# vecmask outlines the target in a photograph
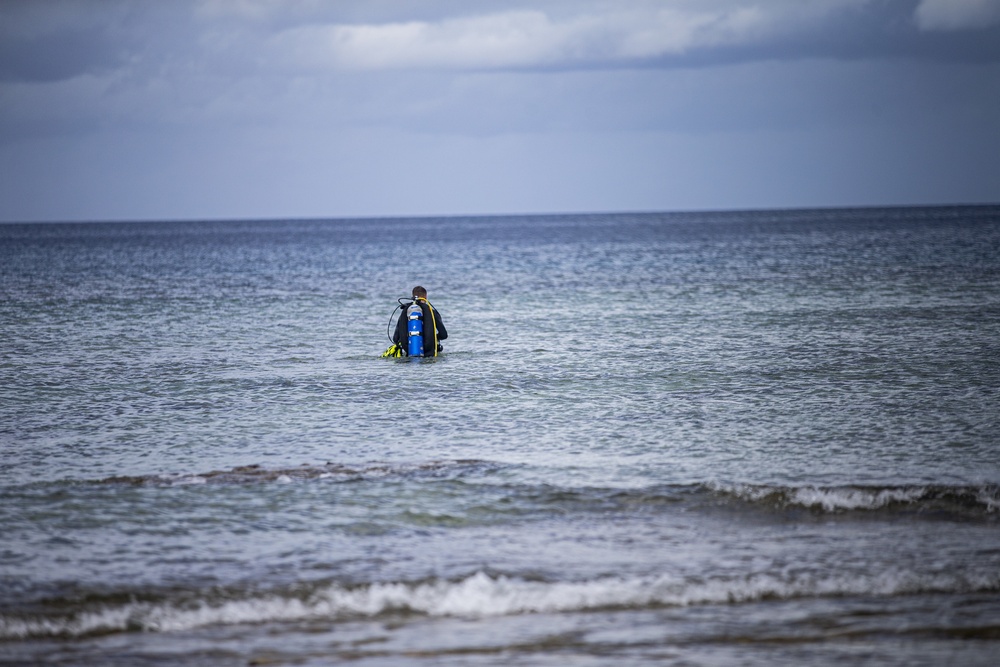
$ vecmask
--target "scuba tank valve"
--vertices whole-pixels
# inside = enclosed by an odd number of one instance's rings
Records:
[[[406,310],[408,338],[408,356],[423,356],[423,311],[419,303],[413,302]]]

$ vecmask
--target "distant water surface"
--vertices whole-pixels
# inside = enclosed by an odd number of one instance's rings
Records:
[[[366,665],[995,664],[1000,633],[1000,207],[966,207],[409,219],[0,225],[0,664]],[[380,359],[392,310],[415,283],[426,286],[451,335],[436,360]]]

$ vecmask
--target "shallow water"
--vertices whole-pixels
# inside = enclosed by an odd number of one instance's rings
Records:
[[[0,225],[0,527],[0,662],[70,664],[320,664],[349,659],[362,664],[824,664],[993,664],[1000,623],[1000,208],[936,208],[433,219],[40,225]],[[379,359],[395,299],[424,284],[452,334],[438,359]]]

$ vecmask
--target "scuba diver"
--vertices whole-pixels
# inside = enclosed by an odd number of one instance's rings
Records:
[[[382,357],[399,357],[403,356],[418,357],[423,356],[434,357],[444,350],[440,342],[449,336],[441,318],[440,312],[428,302],[426,288],[416,285],[412,290],[412,299],[400,298],[397,310],[403,310],[397,321],[395,329],[390,338],[393,344],[383,353]],[[392,316],[390,316],[389,326],[391,326]]]

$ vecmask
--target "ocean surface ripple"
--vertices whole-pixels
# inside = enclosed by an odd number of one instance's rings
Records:
[[[959,207],[450,218],[0,225],[0,664],[278,665],[741,664],[993,665],[1000,636],[1000,207]],[[426,285],[451,334],[439,359],[381,359],[392,309],[414,284]]]

